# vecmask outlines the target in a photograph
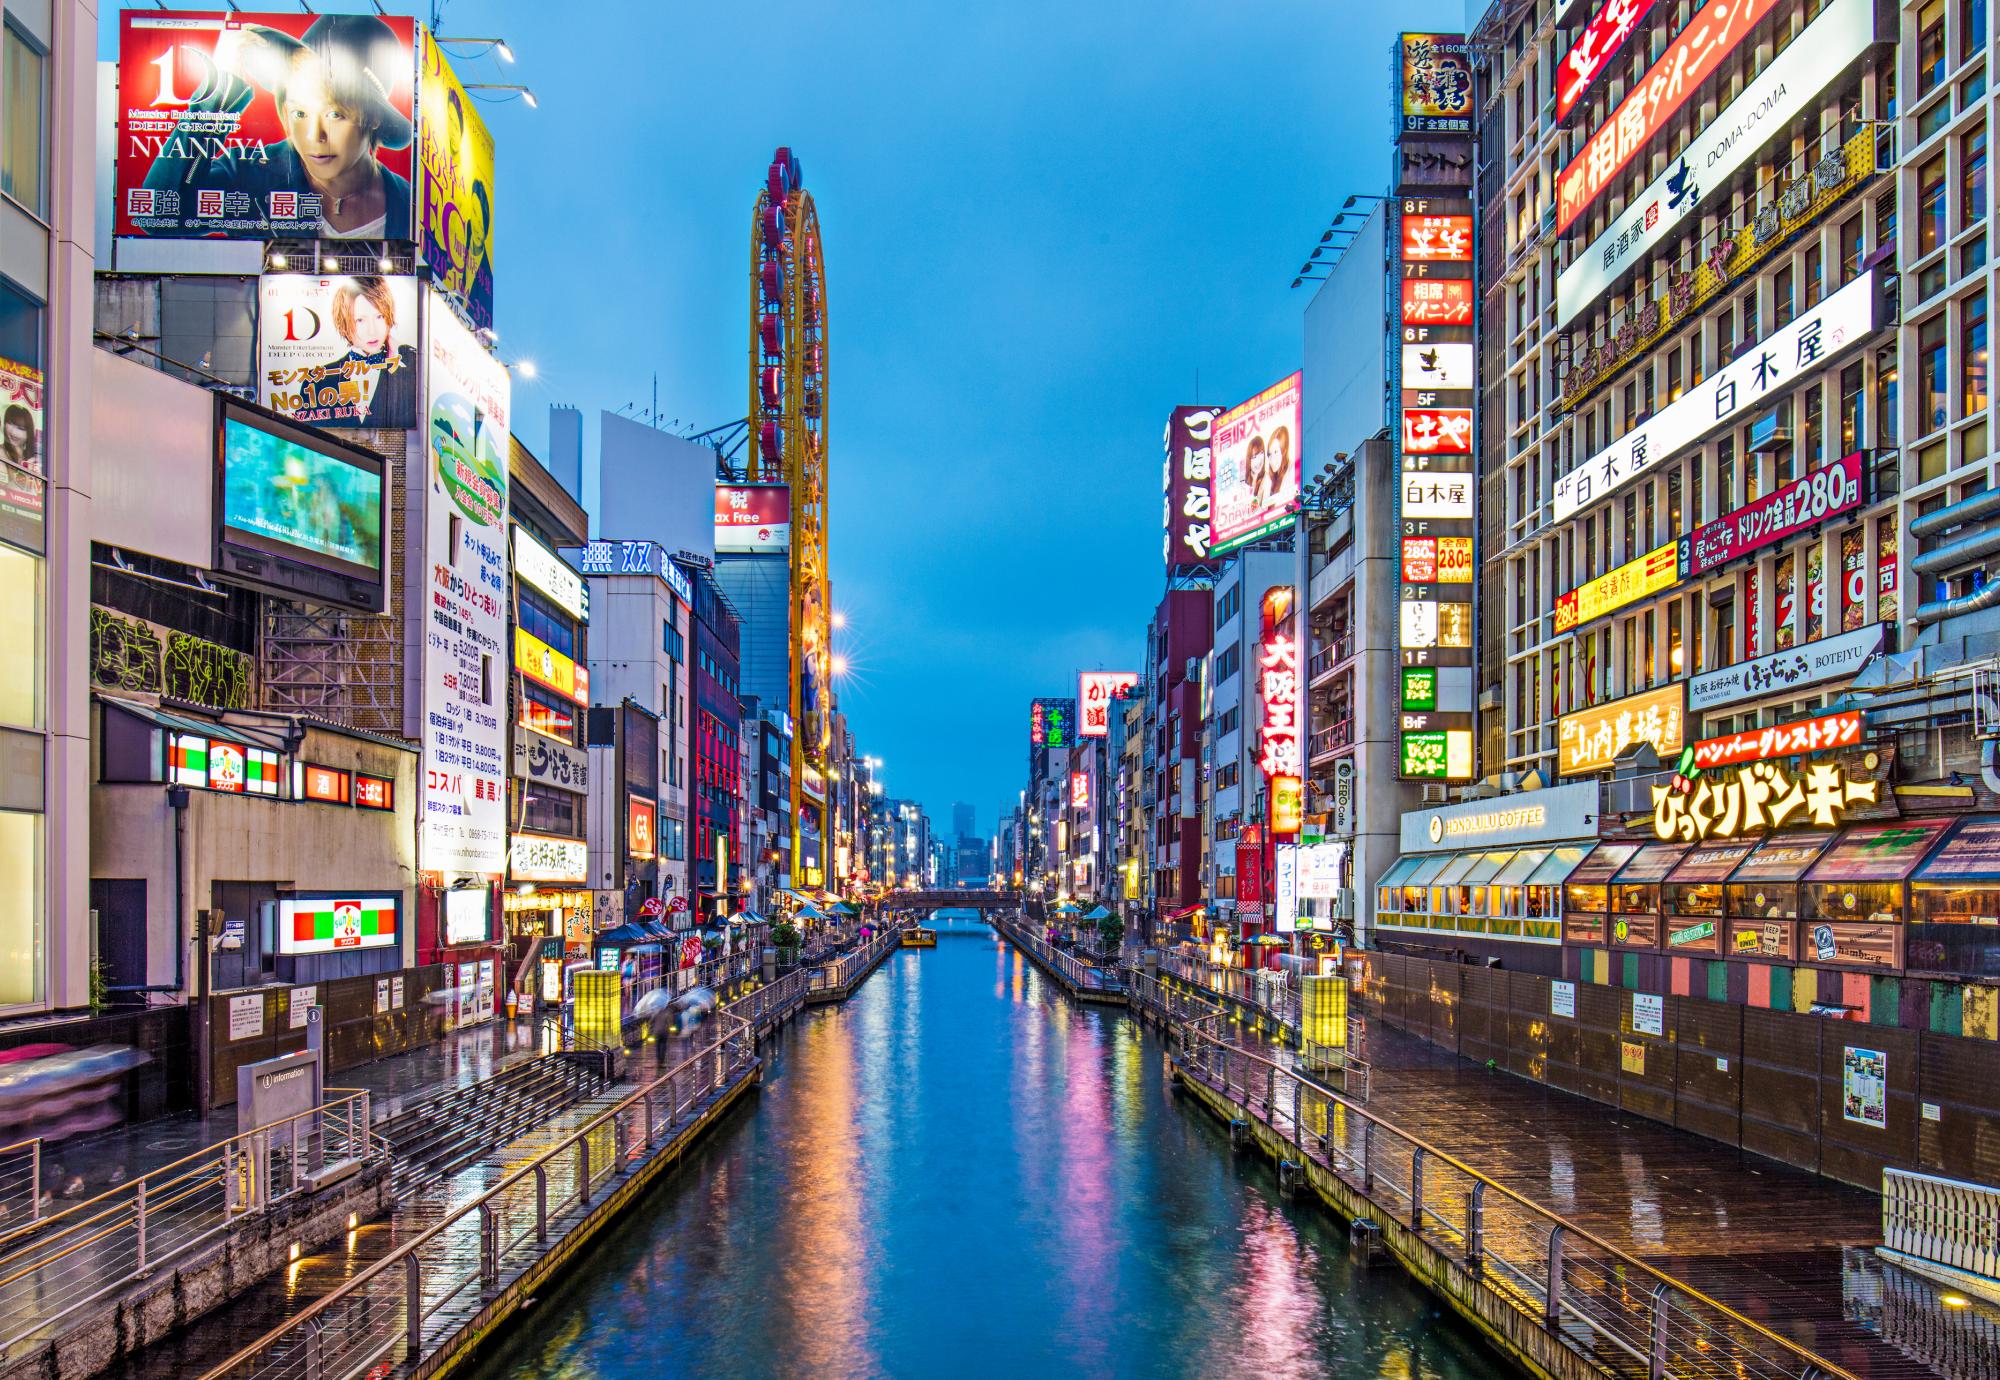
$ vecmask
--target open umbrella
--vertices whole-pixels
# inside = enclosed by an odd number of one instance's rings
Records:
[[[803,918],[814,920],[822,920],[827,918],[826,913],[811,902],[807,902],[799,907],[797,914]]]
[[[1087,920],[1096,921],[1109,918],[1110,913],[1103,905],[1098,905],[1088,912],[1082,917]]]
[[[1061,901],[1054,908],[1054,913],[1073,915],[1081,913],[1081,907],[1070,901]]]

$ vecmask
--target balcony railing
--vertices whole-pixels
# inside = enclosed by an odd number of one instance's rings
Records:
[[[1314,731],[1311,736],[1311,757],[1315,759],[1337,752],[1353,744],[1353,718],[1349,716],[1335,721],[1324,728]]]

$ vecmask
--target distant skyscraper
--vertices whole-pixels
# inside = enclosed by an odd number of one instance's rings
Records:
[[[975,813],[973,804],[962,802],[953,804],[953,840],[966,839],[975,837]]]

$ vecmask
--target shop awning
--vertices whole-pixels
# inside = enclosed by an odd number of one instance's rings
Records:
[[[1485,852],[1475,855],[1472,867],[1462,878],[1462,883],[1468,885],[1483,885],[1489,883],[1514,856],[1513,850],[1502,849]]]
[[[1946,817],[1923,819],[1905,819],[1873,822],[1847,828],[1806,875],[1807,882],[1900,881],[1908,877],[1956,820]]]
[[[1465,884],[1468,879],[1468,875],[1479,863],[1481,855],[1477,853],[1458,853],[1449,855],[1447,865],[1436,875],[1431,884],[1439,886],[1449,886]]]
[[[1915,874],[1914,881],[1921,883],[2000,882],[2000,818],[1968,818],[1962,820]]]
[[[1560,845],[1554,848],[1527,879],[1527,885],[1537,886],[1558,885],[1575,879],[1574,875],[1591,850],[1590,845]]]
[[[1392,865],[1374,884],[1378,887],[1397,887],[1405,884],[1417,868],[1419,864],[1426,860],[1427,855],[1419,854],[1406,854],[1398,857]]]
[[[1729,877],[1731,883],[1785,884],[1798,882],[1833,841],[1835,834],[1797,831],[1770,835],[1761,841],[1749,856]]]
[[[1607,884],[1611,878],[1638,850],[1638,844],[1601,843],[1574,870],[1566,880],[1571,884]]]
[[[1549,855],[1549,849],[1530,848],[1517,851],[1492,879],[1492,884],[1496,886],[1513,886],[1526,884],[1536,869]],[[1577,855],[1580,860],[1583,851],[1579,849]]]
[[[1614,881],[1619,884],[1637,884],[1656,883],[1665,879],[1687,851],[1687,846],[1679,843],[1650,843],[1642,846],[1615,875]]]
[[[155,706],[99,693],[95,698],[101,703],[173,733],[188,734],[220,739],[243,746],[283,752],[287,750],[286,734],[256,730],[178,713]]]
[[[1418,865],[1405,881],[1404,885],[1429,885],[1452,863],[1456,860],[1457,855],[1452,853],[1421,855]]]
[[[1669,883],[1719,883],[1725,881],[1731,872],[1753,852],[1756,846],[1754,841],[1733,841],[1728,843],[1703,845],[1691,849],[1666,879]]]

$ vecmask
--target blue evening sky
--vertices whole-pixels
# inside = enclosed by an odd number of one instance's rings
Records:
[[[1380,190],[1387,172],[1389,42],[1398,29],[1461,28],[1463,5],[1412,0],[1006,0],[970,6],[935,0],[764,0],[757,5],[451,0],[440,32],[507,38],[519,61],[458,60],[462,80],[527,82],[541,102],[487,107],[498,150],[495,232],[496,316],[506,357],[534,359],[541,377],[516,386],[516,430],[543,454],[549,402],[599,409],[648,403],[656,371],[663,417],[705,427],[746,413],[750,208],[774,147],[794,148],[819,211],[829,275],[831,535],[834,594],[853,668],[840,697],[862,750],[884,758],[889,793],[919,798],[944,830],[954,799],[974,802],[982,835],[1025,781],[1028,699],[1073,692],[1077,669],[1137,669],[1147,620],[1161,593],[1160,436],[1168,408],[1183,402],[1234,403],[1298,367],[1305,289],[1287,287],[1346,194]],[[115,50],[116,10],[106,7],[104,56]]]

